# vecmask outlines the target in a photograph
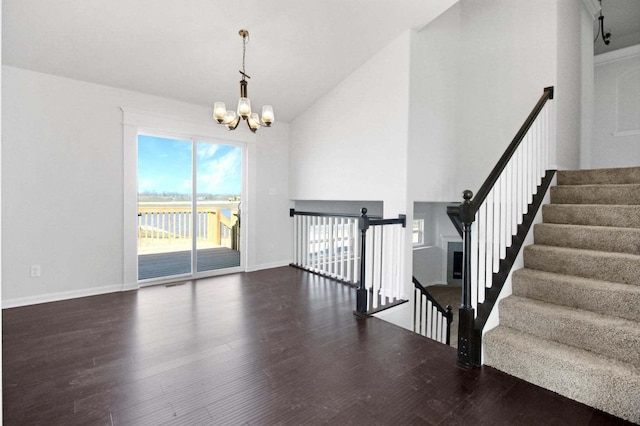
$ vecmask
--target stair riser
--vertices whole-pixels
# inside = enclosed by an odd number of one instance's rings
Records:
[[[546,223],[571,224],[582,225],[621,227],[640,228],[640,206],[600,205],[572,205],[551,204],[542,206],[543,220]]]
[[[640,167],[633,167],[629,168],[602,169],[594,170],[585,170],[559,171],[557,177],[558,185],[574,185],[597,184],[623,184],[640,183]]]
[[[524,250],[524,262],[526,268],[575,276],[634,285],[640,285],[640,258],[634,255],[624,254],[611,254],[586,250],[573,252],[568,255],[559,249],[553,250],[553,247],[545,246],[527,246]]]
[[[601,204],[624,205],[640,205],[640,184],[630,184],[628,185],[594,185],[572,186],[558,186],[550,188],[551,200],[551,204]]]
[[[534,226],[534,240],[536,244],[604,251],[640,255],[640,228],[587,227],[573,226],[557,226],[546,224],[539,224]]]
[[[558,308],[557,306],[515,297],[510,297],[500,302],[500,324],[546,339],[587,350],[625,362],[640,368],[640,329],[629,321],[613,317],[604,317],[585,313],[580,311]]]
[[[612,365],[605,361],[595,364],[590,362],[593,357],[580,352],[565,354],[559,344],[549,344],[536,338],[527,338],[525,334],[519,341],[501,333],[500,326],[484,335],[484,359],[486,364],[512,375],[575,400],[633,422],[640,423],[640,411],[637,406],[640,399],[640,375],[637,370],[633,371]]]
[[[606,315],[611,315],[634,321],[640,321],[640,287],[636,286],[582,279],[576,279],[562,275],[544,276],[529,274],[527,270],[519,270],[514,272],[512,277],[513,295],[530,298],[556,304],[590,311]]]

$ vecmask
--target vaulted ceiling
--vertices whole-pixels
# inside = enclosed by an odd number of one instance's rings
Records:
[[[242,40],[237,31],[244,27],[251,33],[246,55],[246,71],[251,77],[248,90],[255,108],[267,103],[274,105],[277,120],[289,122],[388,43],[409,28],[420,28],[450,7],[457,0],[328,0],[314,1],[292,0],[107,0],[3,0],[3,63],[7,65],[210,106],[217,100],[226,102],[228,107],[235,108],[239,94],[239,72],[242,62]]]
[[[255,108],[267,103],[274,106],[278,120],[289,122],[393,39],[409,28],[420,29],[458,0],[232,0],[3,0],[3,63],[7,65],[209,106],[219,99],[233,109],[239,95],[239,71],[242,61],[242,41],[237,31],[243,27],[250,31],[250,41],[247,46],[246,69],[251,78],[248,89]],[[596,54],[640,42],[640,0],[603,0],[605,30],[613,32],[611,45],[606,46],[600,41],[595,42]]]

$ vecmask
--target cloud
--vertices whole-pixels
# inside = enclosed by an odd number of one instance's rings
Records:
[[[198,193],[225,194],[235,194],[239,195],[241,191],[242,151],[240,148],[234,148],[225,153],[217,158],[207,161],[204,165],[200,166],[200,173],[198,177]]]
[[[203,160],[207,159],[212,158],[214,157],[219,148],[219,146],[215,144],[205,144],[199,143],[198,146],[197,151],[197,155],[198,159]]]
[[[149,178],[143,178],[139,180],[138,185],[138,192],[143,193],[141,192],[151,191],[155,188],[153,188],[154,183],[153,179]]]

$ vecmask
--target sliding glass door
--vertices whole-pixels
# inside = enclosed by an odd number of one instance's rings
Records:
[[[242,151],[240,147],[199,141],[195,143],[196,149],[196,205],[198,221],[197,225],[198,233],[195,241],[197,254],[197,271],[201,272],[240,266],[241,200],[242,176]]]
[[[242,147],[195,140],[163,137],[139,134],[138,139],[138,280],[142,281],[203,275],[215,270],[239,267],[241,263],[240,255],[242,168]]]

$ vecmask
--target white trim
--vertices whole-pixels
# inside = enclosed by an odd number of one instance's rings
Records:
[[[629,136],[640,135],[640,129],[634,129],[636,130],[622,131],[616,131],[611,134],[615,137],[622,137]]]
[[[256,135],[243,127],[239,127],[236,131],[231,132],[226,129],[212,120],[208,122],[147,111],[126,107],[121,107],[123,114],[123,125],[129,125],[137,127],[141,131],[148,130],[152,132],[157,131],[201,137],[212,138],[217,140],[247,143],[256,143]]]
[[[246,268],[246,272],[253,272],[263,270],[276,268],[280,267],[289,266],[292,261],[292,260],[283,261],[285,260],[281,261],[267,263],[249,266]]]
[[[130,125],[123,125],[123,180],[124,184],[123,193],[123,283],[122,289],[138,286],[137,238],[136,238],[138,222],[137,215],[138,208],[137,203],[137,130],[136,126]],[[126,184],[131,182],[136,182],[136,185]]]
[[[123,180],[124,184],[123,195],[123,212],[124,218],[123,229],[124,265],[122,289],[164,283],[164,280],[151,280],[154,282],[138,282],[137,247],[137,184],[132,186],[131,182],[137,182],[137,146],[138,134],[149,134],[164,137],[184,137],[192,141],[204,141],[241,147],[243,152],[242,165],[242,220],[248,230],[249,220],[249,212],[254,198],[249,194],[248,175],[250,153],[255,145],[256,136],[247,129],[230,132],[212,120],[207,122],[125,107],[121,107],[123,114]],[[226,268],[223,273],[243,272],[248,264],[248,239],[247,232],[241,232],[241,263],[239,268]],[[217,271],[207,271],[206,276],[202,273],[194,273],[188,279],[198,279],[222,274]],[[175,282],[177,277],[167,278],[167,282]]]
[[[234,267],[197,272],[192,275],[188,274],[175,275],[166,277],[151,278],[138,281],[139,288],[151,287],[159,285],[176,284],[183,283],[189,281],[199,280],[218,276],[227,275],[245,272],[244,268],[241,266]]]
[[[623,60],[636,56],[640,55],[640,44],[632,46],[597,55],[594,58],[594,62],[595,66],[607,64],[618,61]]]
[[[2,300],[2,309],[18,307],[72,299],[118,292],[123,291],[124,286],[121,284],[112,285],[76,290],[44,294],[33,296]],[[132,290],[136,290],[137,288],[131,289]]]

